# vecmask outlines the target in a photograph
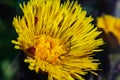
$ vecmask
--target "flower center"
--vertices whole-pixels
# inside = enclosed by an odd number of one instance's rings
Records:
[[[61,61],[60,60],[60,58],[59,60],[60,55],[65,53],[66,52],[63,47],[64,46],[60,45],[60,43],[59,39],[54,39],[48,36],[42,35],[41,36],[34,38],[36,39],[35,50],[34,58],[37,60],[41,60],[49,62],[47,63],[55,64]]]

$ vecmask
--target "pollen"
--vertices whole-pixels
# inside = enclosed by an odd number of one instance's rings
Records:
[[[61,61],[60,60],[60,58],[59,60],[60,55],[65,53],[66,52],[63,47],[63,45],[60,45],[60,41],[57,39],[55,39],[51,37],[43,35],[40,36],[35,38],[36,39],[35,50],[35,59],[40,60],[46,61],[47,62],[51,64],[56,64]]]

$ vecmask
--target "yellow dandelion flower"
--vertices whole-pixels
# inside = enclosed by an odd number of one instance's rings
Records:
[[[113,32],[113,34],[117,39],[120,44],[120,18],[117,18],[113,16],[109,15],[104,15],[102,16],[97,18],[97,25],[98,27],[103,29],[106,33],[107,34],[111,32],[112,34]]]
[[[82,11],[82,9],[78,3],[73,1],[71,2],[68,0],[63,4],[60,4],[60,0],[30,0],[26,5],[24,2],[23,7],[21,4],[20,6],[24,14],[21,19],[20,17],[15,17],[13,23],[15,29],[18,34],[18,36],[17,41],[13,40],[12,39],[12,43],[16,44],[15,48],[23,50],[27,57],[24,61],[29,64],[28,69],[33,70],[37,73],[41,71],[49,73],[48,74],[48,80],[74,80],[74,78],[81,80],[85,80],[80,75],[84,75],[89,71],[93,73],[94,70],[97,70],[99,62],[98,64],[97,60],[92,58],[93,54],[91,53],[101,51],[98,47],[99,46],[103,44],[103,43],[102,39],[96,39],[96,37],[102,32],[98,32],[96,27],[94,29],[94,25],[90,23],[94,19],[90,17],[86,17],[86,11]]]

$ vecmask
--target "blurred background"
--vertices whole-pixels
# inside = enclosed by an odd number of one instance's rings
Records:
[[[29,0],[0,0],[0,80],[13,80],[15,74],[17,73],[18,65],[16,65],[17,61],[16,60],[20,51],[15,49],[13,44],[11,44],[11,40],[16,39],[17,35],[12,25],[13,17],[15,17],[17,15],[22,15],[22,13],[19,7],[19,3],[21,3],[24,1],[28,2],[27,1]],[[109,41],[105,36],[107,34],[103,34],[99,37],[104,37],[104,39],[106,43],[106,45],[100,47],[104,49],[104,51],[102,52],[97,54],[95,57],[100,59],[101,63],[101,64],[99,67],[103,70],[96,73],[100,74],[96,77],[97,76],[92,76],[88,74],[87,79],[85,80],[120,80],[120,46],[118,42],[116,40],[115,42],[114,36],[110,35]],[[95,20],[94,19],[93,23],[96,24],[96,18],[102,15],[107,14],[117,17],[120,17],[120,0],[78,0],[78,1],[79,2],[85,11],[86,9],[88,13],[87,14],[88,16],[91,15],[93,16]],[[64,2],[64,0],[61,0],[61,2]],[[112,43],[112,45],[108,45],[111,43]],[[112,42],[108,42],[111,41],[112,39]],[[20,78],[19,80],[21,80]],[[120,26],[119,27],[120,29]]]

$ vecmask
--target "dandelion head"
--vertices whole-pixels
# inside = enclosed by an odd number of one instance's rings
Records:
[[[98,47],[103,44],[103,43],[102,39],[97,39],[97,37],[101,32],[97,31],[97,30],[91,22],[94,20],[90,17],[86,17],[86,11],[83,11],[81,7],[76,0],[71,2],[68,0],[62,4],[61,5],[60,0],[30,0],[27,4],[23,3],[24,4],[20,6],[23,12],[23,16],[22,17],[16,16],[13,21],[13,25],[15,29],[18,34],[18,36],[17,40],[12,40],[12,44],[13,42],[15,44],[15,48],[18,49],[22,50],[27,56],[24,62],[29,64],[28,68],[31,70],[35,71],[37,73],[43,72],[47,72],[48,74],[48,80],[55,80],[53,79],[60,80],[74,80],[74,78],[78,79],[79,80],[84,80],[81,75],[85,75],[88,71],[94,73],[95,69],[96,71],[98,67],[98,60],[92,57],[94,52],[97,52],[102,50]]]
[[[105,31],[106,34],[112,33],[114,35],[120,45],[120,35],[119,37],[120,31],[120,18],[115,17],[110,15],[104,15],[102,16],[97,18],[97,26]]]

